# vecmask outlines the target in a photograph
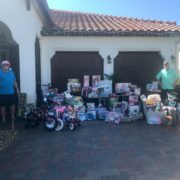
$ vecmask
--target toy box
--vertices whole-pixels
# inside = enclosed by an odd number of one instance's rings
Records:
[[[131,83],[116,83],[115,85],[115,89],[116,93],[120,93],[129,92],[130,90]]]
[[[139,119],[139,115],[140,109],[139,105],[130,105],[129,108],[129,117],[130,117],[132,121],[138,120]]]
[[[99,75],[93,75],[92,78],[92,87],[96,87],[99,86],[99,83],[101,79],[101,76]]]
[[[81,83],[67,83],[67,88],[69,92],[81,92]]]
[[[108,112],[109,111],[105,108],[100,108],[97,110],[98,118],[98,119],[103,120],[105,120]]]
[[[96,111],[94,110],[91,110],[87,111],[87,120],[96,120]]]
[[[108,112],[106,117],[105,122],[108,122],[118,124],[120,123],[120,119],[119,116],[120,118],[120,113],[116,112]]]
[[[138,103],[138,96],[136,95],[130,95],[129,98],[129,105],[134,105]]]
[[[83,87],[89,87],[90,82],[90,78],[89,75],[84,75],[83,80],[84,78]]]
[[[108,97],[109,94],[112,94],[112,80],[103,80],[99,82],[99,88],[104,88],[102,89],[104,90],[99,93],[100,97]]]
[[[84,112],[77,112],[76,116],[78,120],[79,119],[80,121],[84,121],[87,120],[87,114]]]

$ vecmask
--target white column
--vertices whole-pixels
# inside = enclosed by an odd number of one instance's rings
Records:
[[[110,75],[114,73],[114,58],[118,55],[118,51],[110,51],[103,49],[104,50],[100,50],[99,53],[104,60],[104,74],[106,74]],[[108,63],[108,57],[109,55],[111,59],[111,63]]]
[[[46,45],[45,44],[41,44],[41,77],[42,85],[45,84],[51,83],[51,58],[55,55],[55,51],[56,50],[52,49],[52,47],[46,47]]]
[[[20,78],[21,92],[23,93],[27,93],[27,99],[28,103],[35,103],[36,101],[36,91],[35,86],[36,88],[35,73],[35,46],[34,41],[28,41],[30,42],[24,41],[22,43],[21,41],[19,48],[20,66]]]

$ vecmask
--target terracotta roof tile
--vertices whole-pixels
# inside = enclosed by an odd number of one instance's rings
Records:
[[[88,32],[91,32],[92,35],[102,35],[104,32],[104,35],[110,35],[126,33],[131,34],[138,34],[138,32],[145,33],[157,33],[161,34],[164,33],[168,33],[173,34],[171,33],[176,33],[176,35],[180,36],[180,26],[177,26],[175,22],[169,22],[152,20],[148,20],[133,18],[122,17],[103,15],[87,13],[75,12],[70,11],[54,10],[50,10],[50,14],[53,21],[54,22],[54,26],[48,27],[44,27],[42,31],[42,35],[76,35],[81,34],[88,35]]]

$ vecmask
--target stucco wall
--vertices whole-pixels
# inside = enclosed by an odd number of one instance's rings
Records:
[[[162,56],[168,60],[173,68],[177,68],[177,64],[171,62],[171,55],[176,53],[177,46],[176,43],[178,39],[174,38],[163,38],[155,37],[157,38],[149,37],[112,37],[42,37],[41,41],[42,71],[42,83],[49,83],[51,80],[51,76],[50,59],[52,58],[56,51],[98,51],[104,60],[104,73],[109,74],[113,73],[113,63],[108,65],[107,60],[107,56],[110,55],[113,59],[117,56],[119,51],[159,51],[162,55]]]
[[[31,6],[31,10],[27,12],[26,5],[26,1],[24,0],[10,0],[12,1],[4,0],[0,0],[0,21],[1,21],[7,25],[11,31],[12,35],[14,39],[19,45],[20,68],[20,76],[21,88],[21,92],[24,92],[28,94],[28,102],[35,102],[36,97],[35,88],[35,41],[36,35],[39,36],[42,25],[41,20],[39,16],[33,6]]]

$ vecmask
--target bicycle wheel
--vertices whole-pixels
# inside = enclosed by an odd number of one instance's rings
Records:
[[[44,127],[47,131],[51,131],[55,130],[56,126],[57,128],[58,123],[57,118],[54,116],[49,115],[44,119],[43,123],[44,125]]]
[[[58,118],[57,120],[58,122],[57,127],[54,129],[57,131],[59,131],[63,129],[64,125],[64,123],[62,119]]]

